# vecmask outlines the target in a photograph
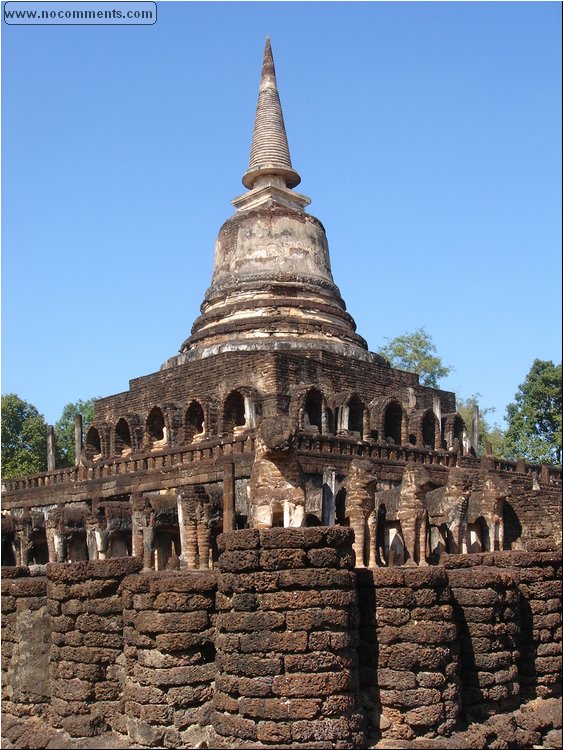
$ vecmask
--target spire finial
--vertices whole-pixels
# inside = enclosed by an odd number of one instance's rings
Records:
[[[251,189],[259,176],[266,175],[274,175],[281,176],[288,188],[295,188],[301,181],[299,176],[293,169],[291,161],[275,73],[275,69],[269,35],[266,39],[252,143],[249,167],[242,179],[244,186]]]

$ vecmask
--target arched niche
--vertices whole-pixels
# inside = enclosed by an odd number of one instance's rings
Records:
[[[102,449],[101,436],[98,428],[91,425],[87,432],[84,447],[85,459],[93,461],[98,460],[102,458]]]
[[[313,432],[322,432],[323,395],[318,389],[312,388],[307,393],[305,399],[303,417],[303,430]]]
[[[280,528],[284,527],[284,510],[282,505],[277,502],[273,502],[271,508],[271,526],[274,528]]]
[[[146,422],[145,437],[148,448],[162,448],[167,442],[167,431],[166,424],[163,412],[158,406],[154,406],[149,413]]]
[[[67,557],[68,561],[73,562],[85,561],[88,560],[88,550],[87,546],[86,533],[85,529],[77,529],[69,533],[67,547]]]
[[[432,411],[427,411],[422,420],[421,427],[422,439],[422,443],[425,448],[436,449],[436,439],[437,419],[435,415]]]
[[[201,439],[205,432],[205,417],[203,408],[199,402],[194,400],[189,405],[184,418],[184,442],[188,444],[192,443],[196,439]]]
[[[31,546],[29,552],[29,563],[41,564],[45,564],[49,562],[49,557],[46,532],[45,528],[37,528],[32,531],[30,542],[31,542]]]
[[[396,445],[401,445],[401,433],[403,417],[403,410],[398,401],[391,401],[385,410],[383,426],[385,441],[390,442]]]
[[[468,540],[467,543],[467,549],[469,553],[477,553],[490,551],[491,547],[489,529],[486,521],[484,517],[480,516],[473,523],[469,523],[467,527]]]
[[[358,396],[354,395],[350,399],[348,403],[348,430],[361,438],[363,437],[364,427],[364,418],[365,406]]]
[[[124,418],[120,418],[116,424],[114,432],[115,455],[126,455],[132,452],[132,439],[130,427],[128,423]]]
[[[503,531],[503,550],[509,550],[513,549],[515,544],[522,537],[522,527],[518,517],[512,505],[508,502],[504,500],[503,505],[502,513]]]
[[[245,410],[245,401],[244,397],[240,392],[235,390],[230,393],[225,401],[223,412],[223,431],[227,433],[234,433],[246,427]]]

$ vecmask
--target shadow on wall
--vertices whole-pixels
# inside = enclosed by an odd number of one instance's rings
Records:
[[[381,738],[381,732],[382,712],[378,680],[379,660],[379,647],[376,628],[376,591],[373,571],[365,568],[356,570],[360,609],[359,643],[357,649],[359,665],[359,677],[362,688],[362,701],[367,723],[367,734],[369,739],[377,741]]]

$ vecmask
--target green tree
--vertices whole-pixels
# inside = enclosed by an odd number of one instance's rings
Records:
[[[505,458],[506,451],[505,442],[505,433],[500,426],[496,423],[491,424],[487,416],[495,412],[495,407],[481,407],[478,402],[483,396],[479,393],[475,393],[466,399],[459,397],[456,398],[457,410],[462,417],[465,423],[467,432],[471,431],[472,414],[474,405],[479,406],[479,422],[477,455],[483,455],[486,451],[487,442],[491,444],[493,454],[499,458]]]
[[[380,354],[389,360],[392,366],[399,369],[419,374],[421,384],[430,387],[438,387],[439,379],[448,375],[453,368],[444,364],[441,359],[436,353],[437,349],[433,342],[431,337],[424,328],[420,328],[411,333],[406,333],[390,340],[388,344],[380,350]]]
[[[47,425],[44,418],[33,405],[23,400],[17,395],[12,393],[1,396],[2,421],[1,426],[1,440],[2,478],[6,479],[47,471]]]
[[[560,465],[562,457],[562,363],[556,366],[553,362],[535,359],[525,380],[519,387],[515,395],[515,401],[507,406],[506,415],[508,426],[506,437],[507,452],[512,459],[522,457],[533,463],[551,463]]]
[[[94,403],[97,398],[91,398],[85,401],[79,400],[75,403],[69,403],[64,407],[60,418],[55,425],[56,447],[56,454],[57,466],[62,468],[65,467],[73,466],[75,462],[75,450],[74,419],[76,414],[81,413],[83,420],[83,428],[84,434],[87,430],[89,425],[93,420],[94,414]]]

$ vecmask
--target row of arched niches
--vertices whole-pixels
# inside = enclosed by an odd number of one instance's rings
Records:
[[[438,416],[433,408],[412,408],[398,396],[377,398],[367,404],[355,393],[343,393],[328,397],[314,386],[294,392],[288,403],[289,415],[297,429],[306,434],[315,435],[333,435],[397,445],[413,445],[433,450],[442,449],[463,453],[465,438],[465,424],[458,412]],[[95,461],[142,452],[187,446],[218,437],[226,439],[243,435],[256,427],[262,417],[262,397],[255,388],[243,387],[230,392],[221,403],[190,399],[184,409],[175,404],[153,405],[145,415],[128,413],[118,417],[113,423],[102,421],[94,421],[87,431],[84,450],[86,459]]]

